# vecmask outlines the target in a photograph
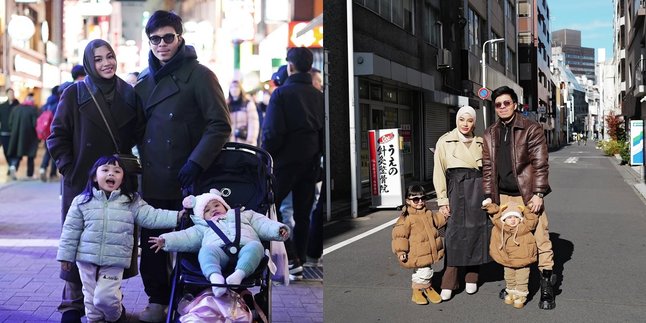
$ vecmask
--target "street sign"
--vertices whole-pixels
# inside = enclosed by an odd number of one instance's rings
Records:
[[[540,114],[545,114],[546,112],[546,107],[541,105],[541,107],[540,105],[537,109],[537,112]]]
[[[491,93],[492,92],[488,89],[484,87],[483,87],[479,89],[477,93],[480,98],[484,100],[488,99],[490,97]]]

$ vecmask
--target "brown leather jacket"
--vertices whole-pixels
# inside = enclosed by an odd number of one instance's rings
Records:
[[[546,195],[551,192],[548,180],[549,167],[548,160],[548,150],[542,126],[538,123],[529,119],[517,112],[513,121],[512,150],[512,166],[523,200],[526,205],[531,199],[534,193],[542,193]],[[498,121],[486,129],[483,137],[484,141],[483,150],[483,184],[484,194],[490,196],[494,203],[500,203],[498,187],[498,177],[496,161],[502,120]]]

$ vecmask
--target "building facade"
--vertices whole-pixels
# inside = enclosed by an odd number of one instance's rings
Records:
[[[489,99],[482,100],[478,95],[478,90],[483,87],[483,66],[486,71],[486,87],[490,89],[505,85],[515,88],[521,98],[523,89],[518,85],[516,1],[470,1],[428,0],[382,1],[352,0],[352,16],[348,18],[345,1],[331,0],[324,3],[324,26],[334,38],[325,38],[329,61],[330,103],[330,128],[335,137],[331,151],[333,199],[341,201],[356,198],[360,207],[367,206],[370,196],[370,167],[368,137],[368,130],[397,128],[402,130],[403,154],[403,174],[406,185],[414,182],[422,184],[432,189],[433,153],[429,148],[434,148],[440,136],[455,127],[455,114],[461,105],[470,105],[478,111],[476,133],[482,133],[485,124],[483,112],[487,111],[488,125],[495,119]],[[352,61],[352,90],[348,86],[348,61]],[[352,42],[348,47],[348,23],[352,24]],[[485,64],[480,63],[484,49]],[[497,43],[486,41],[501,38]],[[355,169],[353,163],[348,160],[356,160]]]
[[[519,71],[520,83],[524,90],[524,99],[525,105],[522,110],[536,113],[539,119],[546,117],[542,115],[554,113],[549,111],[552,86],[549,66],[551,58],[550,22],[550,13],[546,0],[520,0],[518,6],[518,17],[519,25],[518,29]]]
[[[591,80],[595,80],[595,53],[593,48],[581,47],[581,31],[569,29],[561,29],[552,32],[552,50],[556,53],[562,53],[564,58],[564,62],[576,76],[585,76]]]

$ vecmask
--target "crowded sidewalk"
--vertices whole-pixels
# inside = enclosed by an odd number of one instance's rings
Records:
[[[43,183],[38,178],[38,170],[43,152],[42,143],[36,161],[36,173],[34,178],[26,178],[26,165],[24,160],[18,172],[16,181],[10,180],[7,176],[8,167],[3,157],[0,162],[0,322],[59,322],[61,315],[57,310],[64,282],[58,277],[60,265],[55,259],[61,229],[59,192],[61,184],[57,181]],[[323,284],[321,278],[309,276],[306,271],[305,279],[286,286],[274,285],[272,291],[272,322],[323,322]],[[148,303],[140,276],[123,281],[124,305],[127,312],[128,322],[138,322],[137,315]]]

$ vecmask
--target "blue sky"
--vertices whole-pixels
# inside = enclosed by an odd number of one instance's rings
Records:
[[[583,47],[600,48],[606,48],[606,57],[612,56],[613,47],[613,13],[614,11],[613,0],[590,0],[586,1],[576,0],[548,0],[551,22],[551,31],[562,29],[575,29],[581,31],[581,41]]]

